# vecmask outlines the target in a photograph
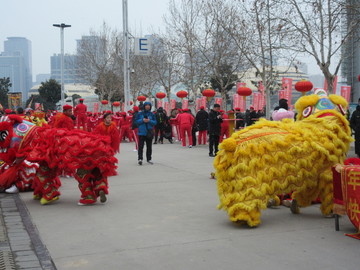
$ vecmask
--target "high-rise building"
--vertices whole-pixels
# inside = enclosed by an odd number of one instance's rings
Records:
[[[0,58],[0,77],[9,77],[13,87],[10,88],[10,92],[21,92],[22,94],[23,102],[28,98],[28,92],[32,86],[32,64],[31,41],[23,37],[8,37],[6,41],[4,41],[4,52],[1,53]]]
[[[64,75],[63,73],[64,84],[68,84],[81,83],[84,81],[78,76],[77,67],[77,55],[64,54],[64,59]],[[61,83],[61,54],[55,54],[50,58],[51,64],[51,79],[54,79]]]

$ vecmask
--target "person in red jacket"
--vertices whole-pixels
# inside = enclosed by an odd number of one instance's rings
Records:
[[[79,104],[74,108],[74,116],[75,114],[77,124],[76,125],[78,129],[81,129],[81,126],[83,130],[87,130],[86,128],[87,116],[86,111],[87,113],[87,107],[84,103],[83,105],[84,99],[80,98],[79,100]]]
[[[97,134],[104,136],[109,136],[111,141],[111,146],[115,152],[115,153],[119,153],[120,141],[119,131],[116,125],[112,120],[112,113],[105,113],[103,119],[103,121],[98,124],[92,133]]]
[[[221,129],[220,138],[219,142],[222,142],[225,135],[225,138],[229,138],[229,121],[226,119],[229,119],[229,117],[225,112],[224,110],[221,110],[219,111],[222,117],[223,121],[221,124]]]
[[[56,114],[53,125],[54,128],[64,128],[70,130],[71,130],[75,128],[73,119],[72,118],[72,106],[71,106],[67,104],[63,106],[63,113],[60,113]]]
[[[185,132],[187,135],[189,144],[189,148],[192,148],[192,129],[194,122],[194,117],[189,113],[189,109],[183,109],[183,113],[179,115],[178,116],[178,121],[180,129],[180,132],[182,140],[182,146],[185,147],[186,147],[186,139]]]

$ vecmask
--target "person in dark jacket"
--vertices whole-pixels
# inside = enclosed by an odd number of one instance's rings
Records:
[[[159,142],[162,144],[163,143],[164,131],[165,123],[167,120],[167,116],[162,107],[159,107],[155,115],[157,123],[156,122],[155,129],[155,135],[154,144],[157,144],[158,138],[159,132],[160,134]]]
[[[139,142],[138,155],[138,164],[142,166],[143,157],[143,153],[144,143],[146,143],[146,147],[147,149],[146,154],[147,162],[152,165],[153,164],[152,159],[152,146],[153,132],[153,128],[156,124],[156,120],[155,116],[151,111],[151,103],[146,101],[143,105],[143,110],[137,114],[136,119],[136,123],[138,127]]]
[[[359,104],[356,108],[356,109],[352,114],[350,121],[350,127],[354,130],[355,134],[355,152],[358,157],[360,157],[360,106]],[[360,99],[359,100],[360,102]]]
[[[250,109],[248,119],[247,126],[251,126],[252,125],[258,120],[258,116],[255,110],[254,111],[254,107],[250,107]]]
[[[198,143],[199,145],[203,144],[206,145],[207,137],[208,122],[209,114],[205,111],[205,107],[201,105],[200,109],[196,115],[195,120],[197,121],[195,121],[197,125],[199,133],[198,136]]]
[[[209,135],[209,155],[210,157],[214,157],[218,151],[218,146],[220,137],[222,120],[221,115],[219,111],[220,109],[220,105],[218,104],[214,104],[214,108],[210,111],[209,116],[209,131],[208,129]]]

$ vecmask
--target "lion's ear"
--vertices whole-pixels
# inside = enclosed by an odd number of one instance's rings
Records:
[[[337,105],[341,105],[345,110],[348,108],[348,103],[345,98],[344,98],[341,96],[333,94],[329,95],[329,100],[330,98],[331,102]]]
[[[23,122],[23,118],[19,116],[14,114],[11,114],[7,116],[10,121],[14,123],[21,123]]]

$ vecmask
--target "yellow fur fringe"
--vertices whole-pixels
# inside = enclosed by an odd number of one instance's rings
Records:
[[[349,149],[349,145],[352,140],[347,120],[339,113],[333,110],[328,110],[336,116],[317,118],[313,115],[301,121],[295,122],[289,119],[283,119],[282,122],[262,120],[247,128],[234,134],[219,145],[220,150],[214,161],[220,203],[218,207],[227,211],[231,222],[246,221],[249,226],[257,226],[260,222],[260,210],[266,208],[268,200],[276,195],[294,191],[293,196],[298,202],[299,206],[308,206],[315,198],[320,197],[322,202],[321,209],[322,213],[326,215],[332,211],[333,199],[333,190],[331,166],[337,163],[342,163]],[[297,104],[299,113],[310,104],[315,105],[318,99],[316,95],[303,97]]]

